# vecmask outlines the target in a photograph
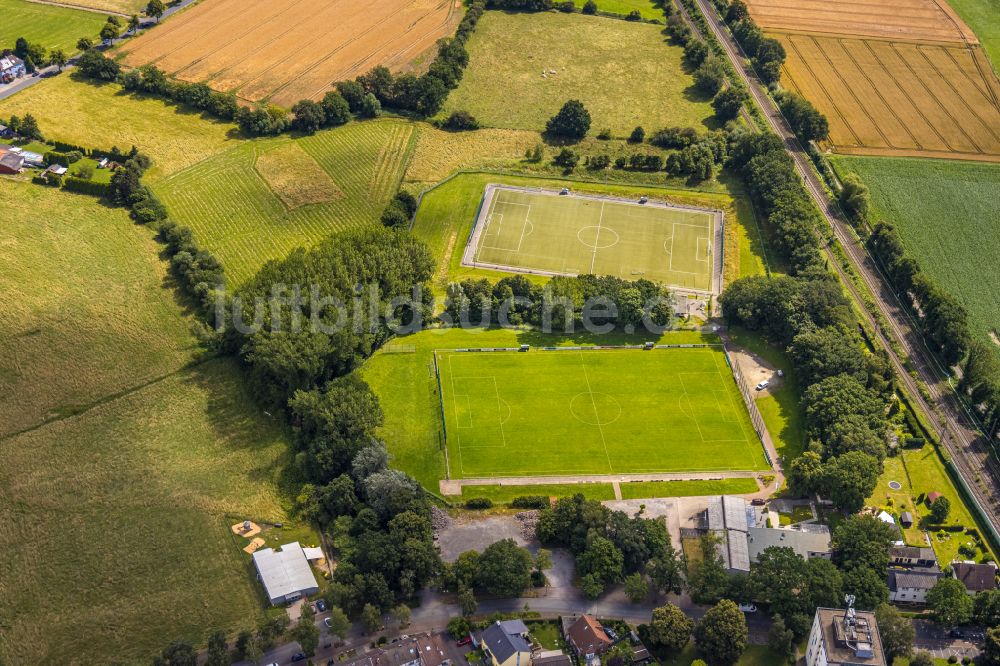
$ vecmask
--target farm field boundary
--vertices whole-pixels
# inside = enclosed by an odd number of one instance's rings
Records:
[[[461,3],[454,0],[384,0],[375,4],[358,0],[281,0],[249,6],[237,0],[216,0],[196,5],[166,25],[124,45],[121,50],[126,65],[139,66],[151,63],[182,81],[205,83],[213,89],[234,93],[243,99],[256,102],[266,100],[288,107],[302,98],[319,99],[339,80],[352,79],[379,64],[396,71],[406,71],[417,58],[434,49],[438,39],[452,34],[462,17]]]
[[[722,286],[723,211],[653,202],[642,204],[621,197],[575,194],[562,195],[556,190],[489,184],[462,259],[465,266],[548,275],[607,274],[630,279],[643,277],[694,293],[719,294]]]

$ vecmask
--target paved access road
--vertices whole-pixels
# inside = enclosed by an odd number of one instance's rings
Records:
[[[887,351],[899,381],[903,383],[909,396],[930,418],[935,433],[947,448],[953,461],[995,528],[1000,530],[1000,484],[997,479],[995,465],[988,453],[989,445],[947,384],[946,374],[928,349],[896,295],[883,280],[880,271],[833,200],[827,194],[819,177],[813,170],[809,158],[780,112],[768,96],[765,87],[752,73],[740,49],[707,0],[696,0],[701,11],[772,129],[782,140],[809,192],[872,296],[880,313],[888,323],[888,330],[883,330],[868,311],[861,293],[842,267],[839,259],[828,245],[826,252],[831,265],[836,269],[870,327],[875,330],[878,344]],[[893,342],[901,346],[929,391],[930,400],[924,399],[917,384],[895,351]]]

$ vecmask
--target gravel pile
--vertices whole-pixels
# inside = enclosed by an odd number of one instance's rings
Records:
[[[435,532],[446,529],[452,525],[452,519],[447,512],[436,506],[431,505],[431,521],[432,527]]]
[[[520,530],[522,535],[526,540],[531,541],[536,538],[536,528],[539,518],[539,511],[534,510],[517,513],[514,518],[520,523]]]

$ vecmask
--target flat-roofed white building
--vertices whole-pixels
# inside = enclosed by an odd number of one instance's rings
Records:
[[[304,551],[297,541],[281,546],[280,552],[270,548],[257,551],[253,554],[253,561],[270,602],[274,605],[290,602],[311,594],[318,592],[319,588]]]

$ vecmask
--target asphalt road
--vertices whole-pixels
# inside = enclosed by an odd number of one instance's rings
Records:
[[[649,621],[653,608],[669,601],[679,606],[693,619],[698,620],[710,607],[694,605],[687,596],[670,596],[652,603],[632,604],[626,600],[620,588],[595,601],[588,600],[574,587],[546,588],[544,596],[480,601],[476,615],[487,615],[497,612],[516,612],[525,610],[525,606],[545,619],[572,614],[587,613],[603,618],[617,618],[633,624],[645,623]],[[405,629],[399,630],[391,626],[378,634],[390,637],[403,633],[410,635],[431,631],[443,631],[449,619],[461,614],[460,607],[451,599],[425,589],[421,605],[412,611],[411,622]],[[333,648],[334,639],[329,636],[321,622],[328,614],[317,614],[317,624],[321,629],[320,647],[313,659],[314,663],[322,664],[344,652],[354,649],[360,654],[367,650],[372,637],[364,635],[358,626],[354,625],[344,645]],[[770,624],[769,618],[762,614],[748,614],[747,619],[751,643],[765,645]],[[301,649],[295,642],[279,646],[267,652],[261,660],[262,664],[290,664],[292,656]],[[455,661],[456,666],[462,666],[465,662]]]
[[[908,395],[931,419],[931,427],[948,450],[959,471],[996,530],[1000,530],[1000,490],[995,465],[988,453],[988,444],[947,383],[947,374],[928,349],[896,294],[887,286],[878,267],[861,243],[834,201],[829,198],[819,177],[813,170],[808,156],[761,83],[749,69],[740,49],[706,0],[696,0],[708,23],[772,129],[782,140],[809,192],[873,298],[879,311],[888,324],[888,330],[884,330],[867,310],[863,296],[842,267],[839,259],[828,245],[825,249],[831,266],[835,268],[870,327],[875,330],[878,344],[887,351],[899,381],[906,387]],[[917,383],[896,353],[890,339],[901,347],[929,391],[931,400],[924,399]]]

